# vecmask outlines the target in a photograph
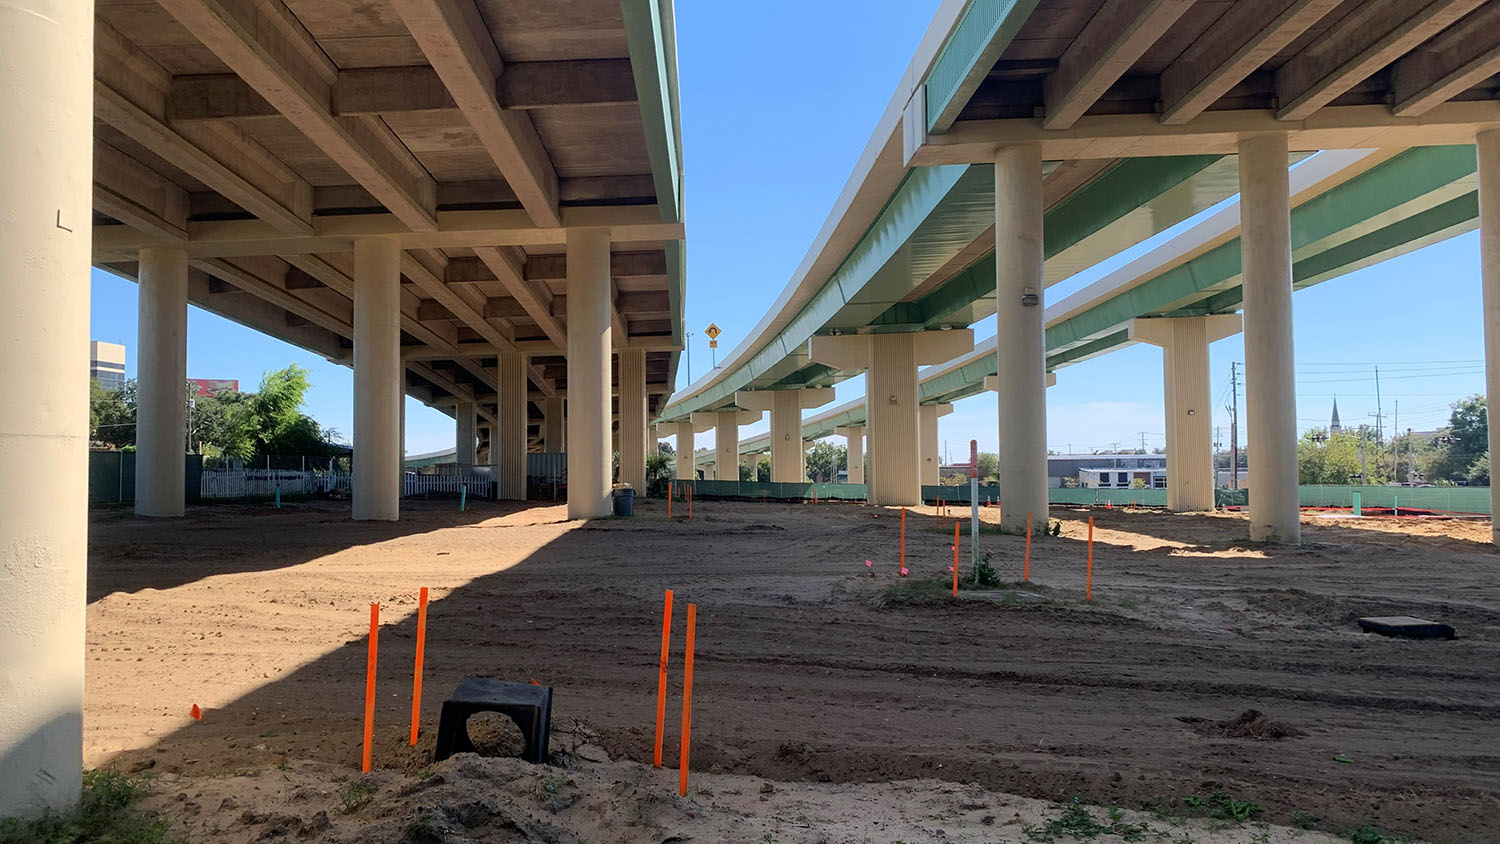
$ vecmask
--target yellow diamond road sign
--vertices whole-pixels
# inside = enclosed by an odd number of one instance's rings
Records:
[[[711,341],[714,340],[722,333],[717,325],[711,323],[704,331],[705,335],[709,337]]]

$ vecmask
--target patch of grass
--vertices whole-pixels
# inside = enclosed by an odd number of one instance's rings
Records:
[[[348,781],[340,790],[340,811],[344,814],[353,814],[366,804],[377,790],[377,784],[362,778]]]
[[[1250,820],[1262,811],[1261,807],[1256,803],[1234,799],[1227,793],[1221,790],[1215,791],[1206,797],[1195,794],[1188,795],[1183,802],[1197,813],[1215,820],[1237,823],[1243,823]]]
[[[1292,824],[1298,828],[1305,830],[1313,830],[1321,820],[1320,817],[1299,811],[1292,812]]]
[[[1123,811],[1117,807],[1110,807],[1107,811],[1107,822],[1098,820],[1076,796],[1071,802],[1064,805],[1061,815],[1051,819],[1041,827],[1030,825],[1023,827],[1023,833],[1034,841],[1055,842],[1058,835],[1077,839],[1092,838],[1105,834],[1113,834],[1128,842],[1142,841],[1151,830],[1147,825],[1127,822],[1124,818]]]
[[[170,844],[179,840],[169,836],[167,820],[135,810],[133,806],[146,792],[148,785],[147,777],[133,777],[110,770],[94,770],[83,773],[83,788],[78,805],[69,813],[47,812],[35,819],[0,818],[0,844]]]
[[[1367,824],[1357,829],[1353,829],[1348,832],[1349,837],[1352,844],[1409,844],[1413,839],[1408,836],[1385,833],[1381,831],[1372,824]]]

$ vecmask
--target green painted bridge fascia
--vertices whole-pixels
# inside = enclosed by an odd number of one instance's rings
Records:
[[[1048,259],[1075,245],[1219,161],[1224,156],[1200,155],[1136,159],[1119,162],[1049,210],[1044,217],[1044,258]],[[903,303],[880,318],[887,326],[903,323],[912,328],[930,329],[949,325],[965,327],[975,321],[962,313],[980,300],[993,298],[995,290],[995,254],[991,251],[915,303]],[[1178,216],[1159,220],[1156,229],[1161,231],[1233,194],[1198,197],[1199,204],[1182,206]]]
[[[911,169],[863,237],[819,291],[782,330],[747,361],[710,388],[665,408],[659,419],[678,419],[691,413],[732,405],[735,391],[752,386],[757,378],[772,373],[772,383],[795,372],[799,367],[786,368],[787,359],[805,359],[804,344],[850,304],[859,302],[871,280],[894,282],[903,275],[890,270],[890,263],[953,192],[962,186],[971,191],[977,178],[968,164]]]
[[[1413,148],[1337,187],[1294,208],[1291,214],[1293,252],[1345,230],[1357,228],[1381,213],[1420,199],[1474,173],[1475,155],[1473,146]],[[1240,272],[1240,240],[1236,238],[1046,330],[1046,348],[1062,352],[1117,333],[1134,318],[1191,309],[1193,304],[1236,285]]]
[[[929,71],[923,87],[926,110],[926,130],[935,134],[946,132],[1000,56],[1009,45],[1038,4],[1039,0],[971,0]]]
[[[673,0],[620,0],[621,11],[653,180],[662,222],[678,223],[683,221],[682,143]],[[680,347],[684,340],[686,257],[685,245],[680,241],[669,241],[665,246],[672,342]],[[669,383],[674,382],[680,353],[674,352],[671,357]]]

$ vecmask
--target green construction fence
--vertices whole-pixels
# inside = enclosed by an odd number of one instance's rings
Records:
[[[1411,487],[1310,485],[1299,487],[1299,502],[1303,507],[1352,508],[1354,492],[1360,493],[1362,508],[1394,508],[1485,515],[1490,514],[1490,493],[1488,487]],[[864,501],[867,493],[865,484],[811,483],[779,483],[699,480],[674,482],[679,490],[691,485],[695,497],[709,499],[765,500],[769,501],[824,500]],[[1048,490],[1051,504],[1083,506],[1097,505],[1166,507],[1166,489],[1122,489],[1056,488]],[[923,502],[969,503],[970,486],[965,485],[923,485],[922,493]],[[1218,489],[1215,493],[1216,505],[1225,507],[1248,506],[1248,489]],[[998,497],[998,487],[983,484],[979,489],[980,501],[985,504]]]

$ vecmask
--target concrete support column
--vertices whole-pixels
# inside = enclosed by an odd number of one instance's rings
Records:
[[[543,442],[543,451],[553,453],[559,453],[565,451],[565,413],[564,409],[565,399],[559,395],[545,398],[544,405]]]
[[[890,506],[907,506],[921,503],[921,474],[919,446],[919,410],[918,367],[944,362],[973,349],[973,332],[968,329],[891,334],[816,336],[810,342],[811,359],[841,370],[866,369],[866,401],[870,459],[869,473],[865,481],[869,503]]]
[[[1024,529],[1028,512],[1037,524],[1046,524],[1048,515],[1046,419],[1046,381],[1043,306],[1043,223],[1041,146],[1027,144],[997,149],[995,164],[997,335],[1004,339],[997,352],[999,484],[1003,526],[1015,530]]]
[[[498,439],[492,442],[492,459],[498,466],[497,497],[503,500],[525,500],[527,494],[526,477],[528,414],[528,381],[526,356],[518,352],[498,354],[498,386],[497,405]]]
[[[695,467],[694,424],[690,421],[676,422],[676,458],[675,479],[680,480],[692,480],[696,478]]]
[[[846,438],[847,463],[847,482],[853,484],[865,484],[864,473],[864,426],[836,427],[835,434]]]
[[[725,411],[694,413],[691,418],[697,428],[712,426],[715,431],[715,467],[717,480],[739,481],[739,426],[757,422],[763,414],[759,411],[729,410]]]
[[[620,444],[619,451],[619,482],[627,483],[642,496],[646,488],[646,447],[647,405],[645,350],[623,349],[618,352],[619,403],[618,407]]]
[[[352,513],[355,520],[398,520],[399,514],[402,439],[403,435],[403,367],[400,351],[400,246],[395,238],[373,237],[354,241],[354,389]]]
[[[1478,133],[1476,140],[1478,161],[1480,238],[1485,344],[1487,407],[1496,407],[1500,399],[1500,129]],[[1491,454],[1500,454],[1500,423],[1491,423],[1488,444]],[[1491,514],[1500,514],[1500,484],[1491,480]],[[1492,541],[1500,546],[1500,517],[1492,520]],[[1255,478],[1252,473],[1252,497]]]
[[[186,249],[167,247],[141,249],[139,255],[137,418],[137,440],[135,494],[135,512],[142,516],[181,517],[184,512],[186,404],[186,358],[188,257]]]
[[[951,404],[945,405],[922,405],[919,410],[920,458],[920,481],[923,486],[936,485],[940,484],[940,474],[941,458],[938,428],[938,418],[950,414],[953,408]]]
[[[475,465],[477,456],[476,413],[475,403],[471,401],[459,401],[455,408],[455,461],[462,470]]]
[[[801,431],[801,407],[799,390],[773,391],[770,422],[772,483],[799,483],[805,480],[805,455]]]
[[[870,475],[866,500],[873,504],[892,506],[909,506],[921,503],[920,483],[918,364],[916,354],[915,334],[872,335],[866,385],[867,426],[870,443]]]
[[[1237,314],[1209,316],[1134,320],[1129,328],[1130,338],[1163,347],[1167,474],[1167,508],[1176,512],[1211,510],[1215,506],[1209,343],[1241,331],[1241,318]]]
[[[1253,541],[1295,544],[1300,542],[1289,203],[1288,144],[1285,134],[1256,136],[1239,142],[1239,164],[1245,348],[1250,496],[1250,536]]]
[[[567,234],[566,256],[568,280],[567,299],[567,331],[568,347],[567,376],[569,411],[567,416],[568,514],[572,519],[604,517],[612,514],[611,392],[610,373],[611,327],[610,243],[607,229],[573,229]]]
[[[87,532],[89,341],[93,116],[93,2],[53,0],[15,0],[0,4],[0,148],[8,153],[0,171],[0,269],[7,297],[0,317],[0,476],[9,480],[0,501],[0,594],[6,598],[0,617],[0,816],[33,816],[45,809],[64,811],[77,801],[80,791],[85,644],[85,553]]]

